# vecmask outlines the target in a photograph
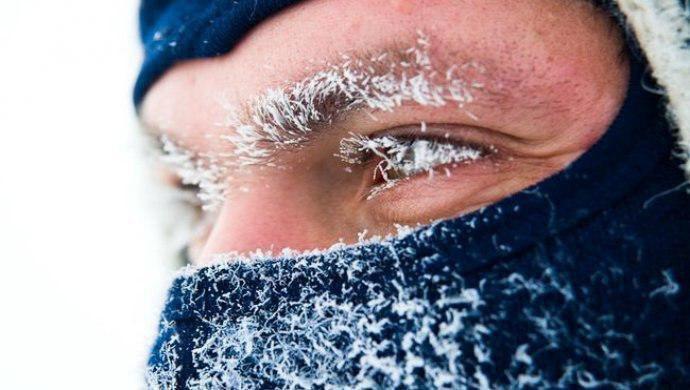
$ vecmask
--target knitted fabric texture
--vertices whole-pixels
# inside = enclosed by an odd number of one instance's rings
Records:
[[[134,88],[134,104],[138,106],[151,85],[167,70],[181,61],[186,60],[219,56],[228,53],[250,29],[277,12],[299,1],[296,0],[143,0],[140,9],[140,36],[144,46],[144,60]]]

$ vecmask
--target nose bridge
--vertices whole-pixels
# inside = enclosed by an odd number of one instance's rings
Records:
[[[223,204],[215,224],[212,229],[203,250],[202,258],[206,259],[215,254],[230,252],[249,252],[257,249],[279,251],[285,248],[300,250],[312,249],[323,244],[324,238],[333,233],[325,226],[323,217],[319,217],[314,205],[309,199],[309,194],[293,185],[274,184],[270,186],[261,185],[251,188],[247,191],[235,194]]]

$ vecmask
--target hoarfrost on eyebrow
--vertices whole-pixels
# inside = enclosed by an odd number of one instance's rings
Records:
[[[463,109],[466,104],[473,101],[471,90],[482,86],[462,76],[469,71],[483,72],[482,66],[474,62],[453,65],[444,72],[438,72],[433,65],[429,52],[430,43],[427,36],[419,32],[416,44],[395,56],[388,52],[372,56],[367,59],[358,59],[343,55],[343,63],[331,65],[311,76],[282,88],[271,88],[248,104],[243,110],[224,104],[227,116],[222,126],[232,130],[232,134],[225,134],[220,137],[231,144],[238,166],[269,164],[276,150],[298,147],[306,143],[317,126],[328,125],[347,112],[362,108],[374,111],[391,111],[407,103],[437,107],[452,103]]]
[[[420,32],[414,46],[400,52],[388,51],[362,59],[342,55],[343,63],[331,65],[311,76],[282,88],[270,88],[244,108],[230,105],[221,95],[219,102],[226,113],[226,118],[219,126],[230,129],[229,133],[220,136],[221,140],[228,142],[232,151],[230,155],[216,156],[195,156],[167,139],[162,141],[166,147],[164,161],[172,163],[185,184],[199,185],[200,191],[199,197],[205,209],[215,209],[223,199],[223,195],[227,190],[225,177],[234,169],[252,165],[275,167],[274,155],[277,150],[302,147],[307,142],[317,126],[328,125],[347,112],[362,108],[374,111],[391,111],[407,103],[437,107],[452,103],[472,116],[463,106],[473,101],[471,90],[481,85],[463,76],[470,71],[483,72],[483,66],[472,61],[454,65],[442,72],[436,70],[429,55],[430,39]]]

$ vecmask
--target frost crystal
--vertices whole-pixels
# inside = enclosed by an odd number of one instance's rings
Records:
[[[223,126],[232,130],[232,134],[221,136],[233,146],[239,165],[269,164],[276,149],[294,148],[306,144],[309,135],[321,126],[328,126],[344,114],[359,109],[367,109],[371,112],[391,111],[407,103],[438,107],[451,103],[456,104],[460,109],[473,100],[471,90],[482,85],[466,80],[468,73],[483,73],[483,66],[473,62],[452,66],[444,72],[439,72],[433,65],[428,52],[429,39],[420,32],[416,46],[394,53],[385,52],[367,59],[352,59],[343,54],[343,63],[328,66],[323,70],[307,78],[281,89],[270,89],[243,110],[225,104],[228,115]]]
[[[223,179],[227,170],[221,165],[216,163],[211,159],[196,155],[190,151],[177,144],[165,136],[161,136],[160,140],[162,147],[163,154],[160,158],[165,164],[173,169],[183,184],[193,186],[197,186],[199,190],[196,194],[202,206],[206,210],[214,210],[223,201],[223,197],[225,186]]]
[[[477,148],[466,145],[457,145],[453,143],[433,140],[417,139],[412,140],[390,136],[385,136],[373,138],[353,134],[350,138],[343,139],[341,143],[340,155],[344,161],[354,164],[361,164],[362,155],[373,154],[382,160],[377,166],[377,170],[386,182],[394,181],[388,174],[393,173],[405,177],[409,177],[419,173],[426,172],[431,175],[436,167],[443,165],[474,161],[484,156],[484,152]]]
[[[307,144],[313,134],[324,127],[330,126],[348,112],[363,110],[371,114],[378,112],[390,112],[406,104],[437,107],[453,104],[473,116],[464,106],[474,100],[472,90],[483,86],[471,78],[484,72],[484,67],[474,62],[456,64],[442,71],[435,67],[429,55],[430,40],[420,32],[416,44],[410,48],[385,52],[368,58],[354,59],[344,55],[341,63],[328,65],[322,70],[300,81],[290,83],[284,87],[268,89],[245,107],[232,106],[221,96],[219,100],[227,114],[220,126],[229,129],[228,133],[220,135],[219,141],[228,143],[230,153],[196,156],[165,138],[166,161],[173,163],[185,184],[198,185],[200,189],[199,197],[206,209],[216,209],[227,189],[228,176],[235,170],[248,166],[277,167],[275,153],[282,150],[299,148]],[[467,157],[472,158],[470,149],[462,151],[438,144],[430,148],[421,141],[410,149],[418,161],[400,165],[401,171],[410,173],[428,169],[426,159],[439,157],[445,149],[448,162]]]
[[[458,245],[468,233],[439,224],[417,230],[413,236],[372,245],[351,246],[293,257],[240,259],[186,270],[177,279],[161,328],[162,343],[155,350],[148,376],[150,388],[236,389],[271,388],[301,389],[412,388],[567,388],[576,386],[626,388],[657,384],[668,374],[657,359],[665,358],[661,355],[630,355],[639,346],[637,339],[649,333],[635,333],[641,317],[614,316],[598,308],[600,291],[608,291],[609,299],[641,305],[646,317],[655,303],[651,291],[661,291],[671,278],[669,271],[649,274],[649,278],[613,267],[609,262],[592,262],[580,286],[574,286],[583,265],[572,259],[573,248],[560,243],[548,257],[539,249],[530,250],[519,259],[472,272],[454,269],[465,260],[443,253],[422,254],[423,248],[441,237]],[[676,375],[688,375],[684,368],[677,367]]]

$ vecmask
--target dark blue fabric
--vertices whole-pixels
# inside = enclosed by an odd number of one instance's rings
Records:
[[[133,98],[137,107],[148,89],[165,71],[178,62],[183,60],[218,56],[229,52],[249,30],[275,13],[297,2],[297,0],[143,0],[140,9],[140,34],[144,47],[144,61],[136,82]]]
[[[295,384],[280,367],[289,367],[291,373],[312,379],[311,388],[361,386],[363,375],[374,388],[434,388],[445,378],[450,389],[464,386],[565,388],[574,387],[617,388],[690,388],[690,202],[679,160],[673,157],[673,138],[663,117],[659,98],[641,88],[642,66],[635,64],[628,94],[620,114],[602,139],[565,171],[479,212],[442,222],[401,239],[300,257],[215,265],[178,278],[171,289],[158,337],[149,362],[149,383],[167,388],[277,388]],[[375,368],[362,345],[375,346],[376,357],[404,367],[412,352],[424,363],[400,377]],[[321,331],[318,324],[355,315],[357,320]],[[444,356],[439,340],[454,347],[458,354]],[[406,312],[397,304],[414,301],[420,310]],[[356,325],[363,321],[381,325],[374,330]],[[325,337],[329,341],[314,353],[314,344]],[[450,332],[459,315],[461,326]],[[322,351],[325,345],[342,355]],[[326,372],[320,368],[324,360],[330,365]],[[456,373],[444,378],[440,372]],[[249,320],[253,327],[241,328]],[[221,340],[237,340],[225,345]]]

